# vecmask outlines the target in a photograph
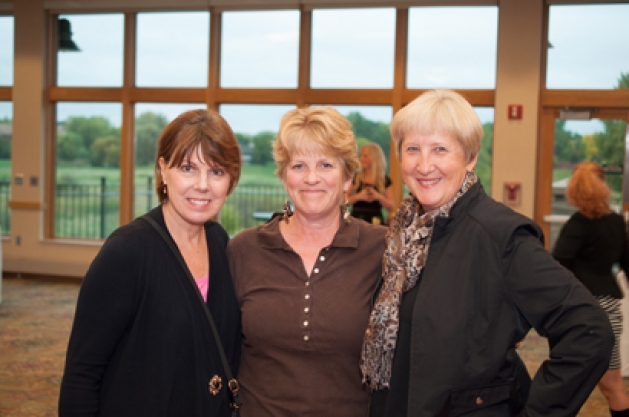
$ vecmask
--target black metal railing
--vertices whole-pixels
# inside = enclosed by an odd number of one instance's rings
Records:
[[[286,200],[286,193],[282,185],[261,185],[255,184],[245,185],[243,184],[236,187],[234,191],[228,198],[219,215],[219,221],[231,236],[242,230],[255,226],[269,219],[272,213],[281,211]]]
[[[101,177],[99,184],[57,184],[55,196],[54,233],[55,237],[74,238],[103,239],[108,235],[118,226],[119,216],[119,184],[108,185],[105,177]]]
[[[56,184],[54,211],[54,237],[65,238],[104,239],[119,226],[119,183],[107,183],[106,177],[101,177],[96,184]],[[231,235],[267,220],[273,212],[281,210],[286,200],[286,194],[282,185],[251,185],[239,185],[229,197],[219,215],[219,221]],[[147,177],[145,185],[137,183],[134,191],[135,215],[140,215],[157,205],[158,201],[153,188],[153,177]],[[8,207],[10,196],[10,180],[0,181],[0,226],[6,235],[10,230],[10,211]]]

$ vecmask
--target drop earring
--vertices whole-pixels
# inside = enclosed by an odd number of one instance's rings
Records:
[[[168,193],[167,190],[167,186],[168,185],[164,184],[163,185],[162,193],[163,193],[166,197]]]
[[[293,215],[293,211],[292,211],[290,202],[291,201],[287,200],[286,201],[283,208],[283,214],[282,219],[287,223],[289,222],[289,218]]]
[[[343,213],[343,218],[346,223],[349,223],[351,219],[350,220],[351,216],[349,208],[349,202],[347,198],[345,198],[344,204],[343,204],[341,209]]]

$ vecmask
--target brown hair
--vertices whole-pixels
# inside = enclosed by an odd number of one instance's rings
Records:
[[[164,184],[159,165],[159,159],[163,157],[167,167],[179,166],[185,161],[189,160],[193,152],[200,148],[202,158],[210,166],[219,166],[225,170],[230,179],[229,194],[233,191],[237,184],[240,177],[242,164],[240,148],[237,140],[232,130],[226,121],[214,110],[205,109],[189,110],[181,114],[163,129],[157,143],[157,155],[155,165],[156,193],[161,204],[167,197],[164,191]]]
[[[356,143],[350,122],[336,110],[331,107],[310,107],[290,110],[281,119],[279,131],[273,145],[273,154],[277,167],[276,174],[281,180],[285,179],[286,169],[292,155],[297,154],[312,154],[319,153],[336,157],[340,160],[344,168],[343,173],[345,179],[353,178],[355,172],[359,165]]]
[[[575,206],[586,218],[597,218],[610,212],[609,203],[611,192],[605,181],[605,175],[603,170],[600,165],[592,162],[585,162],[576,166],[570,179],[566,191],[566,196],[569,202]]]

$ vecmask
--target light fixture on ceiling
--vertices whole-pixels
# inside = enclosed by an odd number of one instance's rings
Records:
[[[57,27],[58,51],[63,52],[79,52],[80,50],[72,39],[72,34],[69,20],[65,19],[58,19],[57,23]]]

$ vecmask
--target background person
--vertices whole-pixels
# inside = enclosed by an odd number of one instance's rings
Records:
[[[563,265],[572,271],[575,275],[595,297],[607,314],[614,331],[615,343],[608,369],[597,385],[608,401],[612,416],[629,416],[629,398],[626,393],[620,369],[621,364],[619,352],[620,338],[622,331],[622,313],[620,309],[620,300],[623,296],[612,270],[614,264],[619,263],[623,271],[629,271],[629,249],[624,218],[610,209],[609,204],[611,193],[604,179],[604,173],[600,165],[592,162],[586,162],[578,165],[574,170],[566,190],[567,201],[579,209],[570,218],[561,230],[552,255]]]
[[[370,310],[370,303],[380,276],[385,228],[347,217],[342,201],[351,184],[358,162],[355,139],[349,122],[335,109],[315,107],[291,110],[283,116],[273,150],[274,158],[278,166],[276,173],[281,180],[294,207],[294,214],[288,211],[265,224],[239,233],[230,241],[227,252],[242,313],[244,339],[239,377],[244,405],[241,412],[243,417],[295,416],[358,417],[368,415],[369,393],[362,385],[359,367],[360,349]]]
[[[472,106],[457,93],[446,90],[435,90],[423,94],[396,114],[389,129],[400,159],[402,176],[411,193],[401,204],[387,233],[383,270],[383,284],[374,307],[366,333],[361,364],[366,384],[374,390],[370,415],[392,417],[406,416],[419,417],[452,416],[481,417],[514,416],[575,416],[607,366],[613,342],[613,334],[605,314],[588,291],[544,249],[541,230],[535,223],[486,195],[474,171],[483,133],[481,124]],[[532,382],[514,347],[527,333],[532,326],[550,342],[550,358],[542,364]]]
[[[80,416],[102,416],[201,417],[230,415],[230,401],[224,371],[202,302],[203,297],[213,316],[232,372],[237,370],[241,343],[240,315],[225,254],[228,236],[221,226],[210,219],[218,214],[227,196],[235,187],[240,176],[241,160],[238,143],[231,129],[222,117],[210,110],[194,110],[182,114],[169,124],[159,137],[155,170],[157,194],[161,204],[147,214],[169,233],[197,282],[195,286],[158,232],[145,221],[137,219],[113,232],[104,244],[86,274],[80,290],[60,392],[59,417]],[[222,378],[223,388],[214,396],[208,391],[208,383],[216,376]]]
[[[361,169],[356,175],[349,194],[348,195],[348,204],[352,205],[351,213],[353,217],[359,218],[371,223],[382,224],[386,223],[382,213],[382,209],[392,210],[394,206],[393,193],[390,178],[385,174],[386,168],[386,162],[384,154],[380,146],[374,142],[361,146],[360,155],[360,163]]]

